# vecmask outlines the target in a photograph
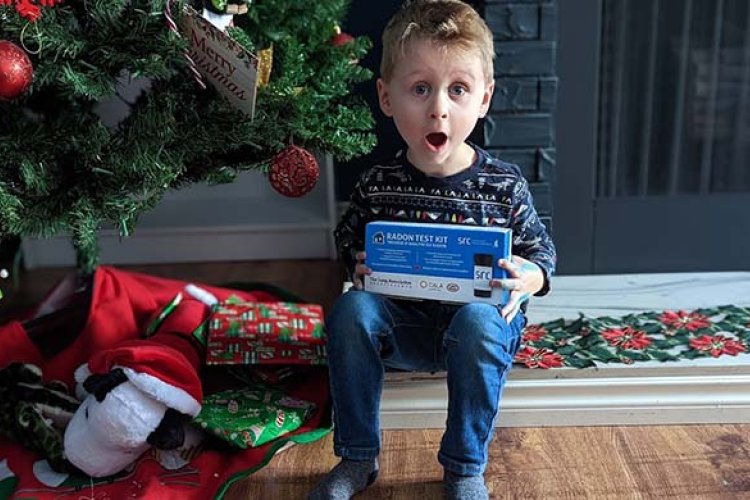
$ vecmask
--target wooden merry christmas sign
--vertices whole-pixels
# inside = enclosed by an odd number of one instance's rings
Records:
[[[190,55],[200,73],[224,96],[236,107],[249,116],[253,117],[256,94],[259,59],[210,23],[193,9],[188,8],[183,18],[184,22],[184,33],[190,42]]]

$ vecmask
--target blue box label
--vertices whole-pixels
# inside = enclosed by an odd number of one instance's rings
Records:
[[[487,302],[501,305],[507,301],[507,292],[498,288],[490,288],[490,280],[505,278],[506,272],[496,264],[500,258],[510,259],[512,233],[510,229],[504,228],[422,223],[407,223],[376,221],[367,224],[365,238],[366,265],[372,270],[372,274],[365,277],[365,290],[398,297],[436,300],[461,303],[472,302]]]

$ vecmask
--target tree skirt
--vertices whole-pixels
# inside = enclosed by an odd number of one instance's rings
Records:
[[[223,497],[229,485],[263,467],[279,449],[289,443],[307,443],[324,437],[331,429],[327,369],[319,366],[286,390],[289,396],[315,403],[318,410],[295,431],[262,446],[242,450],[207,446],[190,459],[190,464],[178,470],[168,471],[161,466],[152,450],[145,453],[119,474],[101,479],[55,473],[43,458],[4,437],[0,437],[0,499],[10,498],[42,500],[51,499],[116,499],[125,498],[199,500]],[[148,275],[123,271],[112,267],[100,266],[94,274],[92,299],[85,326],[72,343],[51,358],[47,358],[30,339],[22,321],[14,320],[0,327],[0,368],[15,360],[33,363],[40,367],[46,380],[61,380],[74,388],[73,371],[97,351],[140,336],[156,313],[162,310],[188,283]],[[281,297],[273,290],[245,291],[197,284],[224,301],[232,294],[244,300],[271,301]],[[75,278],[71,275],[60,283],[27,317],[33,317],[35,312],[50,309],[55,302],[65,297]]]
[[[665,362],[701,358],[732,356],[747,352],[750,345],[750,309],[731,305],[690,311],[679,311],[647,312],[619,317],[605,317],[589,318],[581,314],[578,319],[572,320],[561,319],[527,326],[523,334],[523,346],[514,361],[529,368],[544,369],[562,367],[587,368],[602,363],[614,363],[631,364],[641,361],[660,361]]]

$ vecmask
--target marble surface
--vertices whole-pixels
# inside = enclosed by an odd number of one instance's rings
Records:
[[[630,313],[671,309],[696,309],[730,304],[750,307],[750,272],[718,272],[714,273],[681,273],[561,276],[553,278],[551,291],[547,296],[531,298],[528,314],[531,324],[561,318],[574,319],[581,313],[591,317],[602,316],[622,316]]]
[[[544,297],[533,298],[528,309],[529,323],[537,323],[561,318],[574,319],[581,313],[589,317],[607,316],[616,317],[638,312],[706,308],[728,305],[750,307],[750,272],[717,272],[713,273],[679,273],[563,276],[553,278],[551,293]],[[664,363],[657,361],[639,362],[631,366],[616,364],[597,366],[607,372],[621,372],[641,371],[653,368],[665,373],[672,369],[682,370],[692,367],[739,369],[746,371],[750,368],[750,353],[715,358],[684,359],[673,363]]]

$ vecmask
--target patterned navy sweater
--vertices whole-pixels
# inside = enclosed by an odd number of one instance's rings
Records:
[[[356,262],[355,254],[364,249],[365,224],[374,220],[381,220],[498,226],[513,229],[512,253],[528,259],[541,267],[545,276],[545,285],[536,295],[545,295],[549,289],[549,278],[554,273],[556,258],[555,247],[534,207],[528,184],[517,166],[498,160],[479,147],[472,145],[477,153],[477,159],[470,168],[449,177],[429,177],[410,164],[405,155],[400,153],[390,164],[373,166],[361,175],[352,194],[349,207],[344,214],[334,233],[338,251],[351,276]]]

